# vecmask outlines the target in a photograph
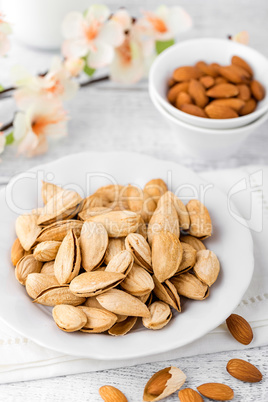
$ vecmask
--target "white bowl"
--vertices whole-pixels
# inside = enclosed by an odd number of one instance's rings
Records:
[[[149,78],[149,83],[156,92],[156,98],[164,108],[176,118],[181,120],[187,123],[202,127],[224,129],[239,127],[243,126],[255,120],[268,111],[268,95],[258,104],[256,109],[252,114],[231,119],[213,119],[196,117],[183,112],[171,105],[166,98],[167,92],[167,81],[172,75],[175,68],[187,65],[193,65],[198,61],[203,60],[208,63],[216,62],[223,65],[230,64],[233,55],[238,55],[247,61],[253,69],[254,73],[254,77],[262,83],[268,94],[268,59],[255,50],[247,46],[228,40],[218,39],[202,38],[192,40],[184,41],[169,48],[159,55],[154,62],[151,68]]]
[[[201,128],[194,125],[187,124],[171,115],[160,103],[157,98],[154,90],[150,86],[149,91],[152,102],[158,111],[165,119],[169,124],[174,135],[179,144],[180,150],[198,158],[208,160],[216,160],[228,157],[237,152],[243,141],[262,124],[268,119],[268,112],[253,122],[245,126],[226,130]]]

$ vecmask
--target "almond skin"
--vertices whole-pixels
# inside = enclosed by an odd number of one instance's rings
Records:
[[[233,65],[236,65],[243,68],[244,69],[251,75],[249,76],[253,76],[253,71],[249,64],[243,59],[236,55],[232,57],[231,61]]]
[[[155,381],[152,381],[148,386],[147,391],[149,394],[158,396],[159,395],[163,392],[166,386],[167,381],[171,378],[171,374],[167,372],[165,372],[160,376],[156,378],[155,377]]]
[[[179,109],[184,104],[192,104],[193,102],[191,97],[188,93],[184,92],[180,92],[177,97],[175,104],[175,106]]]
[[[220,77],[216,77],[215,80],[215,85],[221,84],[224,83],[228,83],[228,80],[226,78],[219,76]]]
[[[239,73],[235,67],[231,65],[232,66],[221,66],[219,69],[220,75],[227,79],[229,81],[236,84],[243,82],[244,76],[240,73]]]
[[[257,104],[255,100],[256,99],[250,98],[240,110],[239,114],[242,116],[252,113],[256,108]]]
[[[234,118],[238,117],[238,114],[232,109],[230,107],[216,104],[213,102],[211,102],[205,109],[206,114],[211,118],[214,119],[225,119]]]
[[[235,339],[242,344],[246,345],[250,344],[253,338],[253,332],[251,327],[249,323],[242,317],[236,314],[232,314],[227,318],[226,323],[228,328],[230,332]]]
[[[198,117],[202,117],[206,118],[207,116],[203,109],[199,107],[196,105],[187,104],[183,104],[180,108],[180,110],[184,112]]]
[[[193,79],[193,80],[190,81],[188,92],[189,90],[189,95],[191,96],[195,103],[195,104],[201,108],[203,108],[207,105],[209,100],[206,94],[205,88],[203,86],[199,81]]]
[[[234,396],[234,393],[232,389],[228,386],[224,384],[218,383],[207,383],[197,387],[198,391],[204,396],[211,399],[219,401],[225,401],[232,400]]]
[[[241,381],[249,382],[252,383],[259,382],[263,379],[261,378],[263,377],[261,373],[255,366],[248,362],[244,360],[240,359],[231,359],[228,363],[226,367],[226,368],[230,375]]]
[[[184,67],[180,67],[174,70],[173,75],[173,79],[176,81],[188,81],[192,79],[197,79],[201,77],[202,75],[201,71],[197,68],[192,66],[182,66]]]
[[[196,63],[196,67],[204,74],[213,77],[217,77],[219,75],[218,72],[218,67],[217,69],[216,65],[209,65],[203,61],[198,61],[200,62]]]
[[[214,98],[228,98],[233,97],[238,95],[239,91],[237,87],[235,85],[227,83],[223,83],[214,86],[207,91],[206,94],[208,96]]]
[[[200,81],[205,88],[207,89],[213,86],[214,84],[215,86],[215,79],[213,77],[206,75],[208,76],[204,76],[200,78]]]
[[[211,102],[210,104],[217,105],[225,106],[229,107],[237,112],[239,112],[244,105],[245,105],[245,101],[242,100],[237,98],[229,98],[225,99],[217,99]]]
[[[253,80],[250,85],[251,91],[254,97],[257,101],[261,101],[265,96],[265,90],[261,83],[259,81],[255,80]]]
[[[190,388],[186,388],[184,389],[179,391],[178,396],[180,401],[183,402],[202,402],[204,401],[200,394],[194,390]]]
[[[125,396],[121,391],[116,388],[112,386],[101,386],[103,387],[99,388],[99,393],[104,402],[128,402],[126,397]]]
[[[237,85],[239,91],[238,98],[244,101],[248,101],[251,97],[251,91],[248,85],[244,84],[239,84],[241,85]]]
[[[182,92],[188,92],[189,82],[185,82],[181,83],[177,83],[168,91],[167,98],[170,103],[174,104],[179,93]]]

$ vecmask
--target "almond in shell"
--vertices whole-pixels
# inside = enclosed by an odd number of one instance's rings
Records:
[[[190,227],[189,234],[196,237],[200,238],[201,240],[211,236],[212,232],[212,225],[210,216],[208,211],[204,204],[202,204],[199,200],[191,199],[186,206],[188,211],[190,219]]]
[[[107,265],[108,265],[112,258],[116,255],[125,250],[125,238],[123,237],[119,238],[109,238],[109,240],[107,248],[104,259],[104,263]]]
[[[54,286],[43,290],[33,302],[47,306],[51,306],[52,307],[59,304],[66,304],[76,306],[83,304],[86,300],[86,299],[87,298],[78,296],[72,293],[69,288],[69,285],[61,285],[57,286]]]
[[[161,301],[156,301],[149,306],[149,310],[151,315],[150,317],[144,318],[142,320],[144,326],[149,329],[156,330],[160,329],[167,325],[169,321],[170,321],[172,317],[172,313],[170,308],[169,305]]]
[[[52,241],[62,241],[66,235],[67,235],[68,231],[72,229],[77,237],[79,237],[83,224],[84,223],[79,220],[62,220],[64,221],[59,221],[52,224],[42,229],[36,240],[37,242]]]
[[[72,280],[70,284],[70,291],[75,295],[82,297],[89,297],[98,295],[111,289],[115,287],[125,279],[125,275],[120,273],[114,272],[98,271],[89,272],[83,273],[79,275]]]
[[[104,226],[107,232],[110,237],[121,237],[126,236],[130,233],[136,232],[140,224],[140,215],[134,212],[125,210],[123,211],[113,211],[89,218],[88,221],[100,223]]]
[[[100,266],[104,259],[108,244],[108,234],[106,229],[102,223],[96,222],[86,221],[83,225],[81,232],[80,240],[82,263],[82,265],[85,270],[89,272],[96,268]]]
[[[33,254],[36,260],[43,262],[47,262],[55,260],[57,254],[60,246],[62,242],[54,241],[48,241],[44,242],[38,243],[34,250]]]
[[[197,252],[196,258],[196,262],[194,266],[193,271],[199,280],[206,284],[210,287],[217,279],[220,271],[220,265],[219,261],[217,257],[212,251],[208,250],[202,250]]]
[[[158,280],[154,275],[153,278],[155,286],[153,292],[159,300],[160,300],[166,303],[172,307],[179,312],[181,312],[181,309],[180,298],[176,289],[174,285],[168,280],[162,283],[158,281]]]
[[[133,328],[137,321],[137,317],[132,316],[128,317],[124,320],[120,322],[115,323],[108,331],[109,334],[115,336],[121,336],[125,335]]]
[[[43,263],[39,261],[36,260],[32,254],[31,255],[27,255],[21,258],[18,262],[15,269],[15,275],[17,280],[23,285],[25,285],[28,275],[32,273],[40,273]]]
[[[137,298],[121,290],[113,289],[97,296],[98,302],[106,309],[116,314],[120,314],[128,316],[143,317],[149,317],[150,313],[146,305]]]
[[[150,272],[152,272],[152,263],[151,250],[149,245],[142,235],[135,233],[131,233],[126,237],[125,242],[126,249],[132,254],[135,262],[137,264],[144,268]]]
[[[209,294],[209,290],[208,286],[204,284],[194,275],[190,273],[186,272],[186,273],[173,277],[170,281],[175,287],[176,288],[179,295],[186,297],[190,299],[199,300],[203,300],[207,298]]]
[[[182,235],[180,238],[181,242],[186,243],[190,245],[197,251],[202,250],[206,250],[206,247],[203,242],[199,239],[193,236],[187,235]]]
[[[71,282],[73,278],[77,276],[79,272],[81,264],[81,256],[79,243],[77,238],[73,230],[70,230],[65,237],[62,242],[59,248],[55,261],[54,265],[54,269],[55,275],[58,281],[62,285]]]
[[[80,330],[86,323],[87,322],[87,318],[83,311],[73,306],[61,304],[54,307],[52,312],[53,318],[57,325],[60,329],[66,332],[72,332]]]
[[[132,268],[124,280],[125,281],[122,281],[120,285],[121,285],[122,289],[134,296],[142,296],[147,294],[152,291],[154,287],[154,283],[152,278],[150,274],[143,268],[135,264],[134,263]]]
[[[104,332],[111,328],[116,322],[118,317],[114,314],[106,310],[92,307],[82,306],[77,307],[81,309],[86,316],[87,318],[87,322],[86,322],[81,330],[82,332],[93,333],[99,333]]]
[[[27,214],[25,215],[20,215],[16,220],[16,222],[15,227],[17,236],[24,250],[29,251],[34,244],[41,230],[37,223],[38,216],[34,214]]]
[[[11,253],[11,261],[14,266],[16,266],[18,262],[25,254],[26,253],[21,244],[18,238],[16,238],[12,246]]]
[[[33,274],[29,274],[26,280],[26,284],[25,285],[27,293],[32,299],[36,299],[41,292],[45,290],[54,286],[59,286],[59,284],[55,276],[53,275],[48,275],[41,273],[31,273]]]
[[[154,235],[152,245],[152,265],[154,273],[156,277],[161,283],[170,278],[176,273],[178,269],[182,259],[183,250],[180,242],[177,236],[170,232],[166,231],[162,231]]]
[[[145,386],[144,390],[143,399],[144,402],[155,402],[163,399],[167,397],[175,392],[182,387],[186,379],[186,376],[179,368],[171,366],[161,370],[154,374],[150,379]]]
[[[134,259],[132,255],[128,250],[124,250],[119,253],[112,258],[108,264],[105,270],[105,272],[114,272],[121,273],[127,276],[132,269],[134,261]]]

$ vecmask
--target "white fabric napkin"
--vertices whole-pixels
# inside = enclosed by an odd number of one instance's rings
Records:
[[[16,333],[0,321],[0,353],[1,357],[0,374],[0,383],[4,383],[37,379],[42,378],[121,367],[156,361],[164,361],[180,357],[237,349],[246,348],[232,338],[223,324],[202,338],[188,345],[169,352],[147,357],[133,359],[125,361],[100,361],[92,359],[83,359],[58,353],[40,346]],[[254,276],[250,286],[235,312],[243,316],[250,322],[254,332],[254,340],[248,347],[260,346],[268,344],[268,251],[267,243],[268,237],[268,167],[256,166],[250,166],[236,169],[207,172],[201,174],[203,178],[219,187],[231,196],[232,200],[242,215],[249,223],[254,241],[255,267]]]

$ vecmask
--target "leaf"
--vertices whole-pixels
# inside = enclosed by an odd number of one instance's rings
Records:
[[[6,145],[10,145],[14,142],[15,138],[14,140],[14,136],[13,132],[10,132],[6,137]]]
[[[88,56],[89,55],[85,56],[82,58],[85,62],[85,65],[83,70],[87,75],[91,77],[95,72],[96,70],[88,66],[87,62],[87,58]]]
[[[175,40],[173,39],[171,39],[167,41],[156,41],[155,47],[156,45],[156,51],[158,55],[166,49],[171,46],[175,44]]]
[[[0,91],[1,93],[4,89],[4,88],[0,83]]]

